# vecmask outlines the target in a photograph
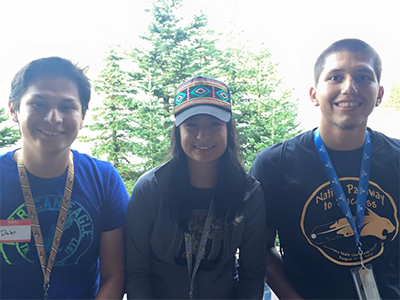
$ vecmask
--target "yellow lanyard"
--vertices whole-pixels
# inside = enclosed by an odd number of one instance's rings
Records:
[[[57,223],[48,262],[46,256],[41,231],[35,205],[26,170],[21,153],[18,155],[18,172],[23,195],[28,214],[32,224],[32,233],[34,237],[36,247],[42,270],[44,278],[44,299],[47,299],[47,292],[50,286],[50,278],[51,272],[62,236],[64,227],[68,212],[73,188],[74,176],[73,153],[70,151],[70,161],[68,166],[67,177],[62,201]]]

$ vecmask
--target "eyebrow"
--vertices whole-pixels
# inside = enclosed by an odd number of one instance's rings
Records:
[[[373,73],[374,73],[374,70],[371,69],[367,67],[361,66],[357,67],[356,68],[355,66],[354,71],[358,72]],[[333,69],[328,71],[327,73],[328,75],[332,73],[337,73],[342,72],[345,70],[343,69],[339,68],[337,69]]]
[[[80,102],[79,99],[65,98],[66,99],[61,99],[62,102]]]
[[[35,98],[43,100],[45,100],[49,98],[45,96],[46,95],[35,93],[37,94],[32,94],[31,98]],[[64,98],[62,99],[61,100],[61,101],[66,102],[80,102],[80,100],[75,98]]]

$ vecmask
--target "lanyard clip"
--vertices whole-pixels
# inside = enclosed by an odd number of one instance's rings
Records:
[[[50,284],[48,283],[44,283],[43,287],[44,291],[44,300],[47,300],[48,298],[48,291],[50,287]]]
[[[363,259],[363,253],[364,255],[362,248],[362,244],[363,243],[359,242],[357,244],[358,249],[358,253],[360,257],[360,262],[363,269],[365,269],[365,267]]]

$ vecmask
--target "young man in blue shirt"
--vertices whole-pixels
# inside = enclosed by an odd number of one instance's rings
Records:
[[[32,61],[20,70],[12,80],[9,104],[11,119],[19,124],[23,147],[0,156],[0,217],[2,229],[13,234],[18,232],[18,240],[9,235],[1,240],[0,246],[1,274],[0,299],[9,299],[121,299],[123,294],[124,276],[124,225],[128,194],[118,173],[110,164],[72,150],[71,145],[75,140],[82,125],[91,95],[91,85],[83,70],[64,58],[50,57]],[[28,226],[28,231],[22,232],[22,226]]]

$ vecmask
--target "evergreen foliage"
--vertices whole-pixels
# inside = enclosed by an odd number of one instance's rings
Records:
[[[165,112],[169,114],[172,113],[172,101],[176,87],[185,80],[197,75],[202,74],[206,68],[213,64],[213,58],[217,52],[215,46],[215,42],[212,38],[212,31],[206,30],[207,22],[207,17],[203,14],[194,17],[191,23],[187,25],[183,22],[182,18],[177,17],[177,13],[182,5],[182,0],[159,0],[154,2],[153,9],[148,11],[151,15],[151,23],[148,28],[148,32],[146,36],[142,36],[143,43],[141,48],[135,48],[132,53],[132,57],[139,67],[139,71],[135,73],[135,78],[144,80],[145,84],[147,78],[151,78],[152,82],[153,94],[157,98],[162,100]]]
[[[104,159],[110,162],[116,167],[124,181],[128,189],[133,186],[133,184],[136,179],[134,165],[132,161],[135,156],[132,139],[134,139],[133,131],[135,122],[134,113],[137,109],[133,100],[137,94],[137,90],[130,74],[121,68],[121,63],[125,59],[114,48],[109,54],[105,60],[106,64],[95,83],[95,91],[99,93],[103,99],[102,107],[93,108],[94,114],[92,124],[85,126],[94,133],[89,136],[82,136],[79,140],[93,143],[92,152],[94,156]]]
[[[396,111],[400,111],[400,83],[392,83],[389,99],[385,100],[382,102],[382,106],[385,107],[393,109]]]
[[[291,137],[298,133],[296,120],[296,105],[290,99],[290,92],[279,90],[280,82],[276,75],[276,65],[272,64],[270,52],[265,48],[257,53],[248,50],[232,48],[221,50],[217,48],[213,31],[207,29],[207,17],[203,14],[194,17],[188,25],[177,15],[182,5],[182,0],[155,0],[152,9],[147,11],[151,16],[147,33],[142,38],[142,43],[125,54],[117,54],[117,49],[112,49],[106,59],[106,65],[95,84],[95,89],[104,98],[103,105],[95,110],[94,124],[88,126],[97,136],[83,139],[94,142],[93,155],[103,158],[114,164],[124,180],[129,193],[140,175],[165,161],[168,156],[170,130],[173,124],[172,111],[174,94],[177,87],[187,79],[199,75],[216,78],[226,83],[231,88],[234,110],[233,117],[237,124],[241,142],[241,154],[247,171],[257,153],[266,147]]]
[[[276,74],[276,65],[271,62],[271,55],[268,49],[264,48],[258,52],[252,52],[245,49],[235,49],[231,48],[224,51],[220,66],[221,74],[220,76],[224,77],[231,89],[234,106],[234,119],[237,125],[240,139],[240,148],[242,159],[246,169],[248,171],[257,154],[262,150],[277,143],[290,138],[299,133],[298,126],[296,119],[297,104],[290,99],[291,91],[281,91],[279,87],[281,83]]]
[[[171,118],[174,94],[176,87],[187,79],[200,73],[212,64],[213,54],[217,51],[211,38],[213,32],[205,30],[207,19],[205,15],[195,16],[192,22],[188,25],[183,24],[182,19],[177,17],[177,12],[181,6],[182,1],[174,0],[160,0],[155,2],[151,12],[151,21],[146,35],[142,37],[143,43],[126,54],[117,53],[116,49],[112,49],[106,59],[106,65],[95,84],[95,89],[104,99],[103,105],[95,109],[94,124],[87,127],[99,135],[95,137],[82,137],[82,141],[94,142],[93,155],[110,161],[117,169],[123,178],[129,192],[140,175],[168,159],[169,137],[173,122]],[[124,65],[130,66],[129,72],[125,70]]]
[[[20,137],[18,129],[9,126],[5,126],[0,129],[0,148],[2,148],[10,146],[14,144],[18,141]],[[0,108],[0,124],[10,119],[4,108]]]

